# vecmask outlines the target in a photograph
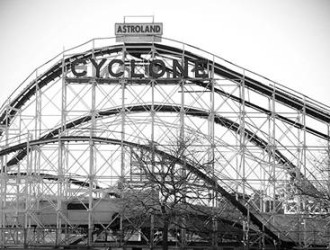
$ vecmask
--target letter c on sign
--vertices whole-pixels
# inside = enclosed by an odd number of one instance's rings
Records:
[[[86,69],[85,60],[81,59],[78,59],[73,62],[72,61],[71,67],[72,73],[77,77],[82,77],[86,75],[87,73]],[[84,69],[83,70],[82,72],[77,72],[76,66],[80,65],[78,64],[84,64],[79,66],[80,69]]]
[[[122,60],[116,59],[113,60],[112,59],[108,65],[108,71],[111,76],[114,77],[118,78],[119,77],[123,75],[125,73],[123,72],[114,73],[112,70],[112,66],[117,63],[121,65],[123,65],[124,64]]]

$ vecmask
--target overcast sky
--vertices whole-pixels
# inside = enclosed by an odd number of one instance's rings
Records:
[[[0,0],[0,67],[1,79],[0,102],[2,103],[19,84],[36,68],[63,50],[97,37],[114,37],[114,22],[123,22],[123,17],[129,15],[155,15],[155,22],[164,22],[164,36],[193,45],[208,51],[253,71],[326,104],[330,106],[330,0],[206,0],[202,1],[188,0],[168,0],[164,1],[144,0]]]

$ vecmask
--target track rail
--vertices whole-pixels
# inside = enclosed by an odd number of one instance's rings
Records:
[[[13,118],[29,99],[35,94],[37,89],[41,89],[62,75],[62,70],[69,71],[71,68],[71,63],[77,59],[88,60],[93,56],[97,57],[103,55],[121,52],[125,46],[126,52],[131,54],[136,57],[140,57],[143,54],[148,54],[154,47],[157,53],[174,56],[183,56],[189,60],[204,60],[210,63],[210,65],[214,65],[214,72],[218,75],[226,78],[241,85],[241,80],[244,79],[244,83],[247,88],[262,94],[270,98],[274,98],[281,103],[298,111],[303,111],[308,115],[321,121],[330,123],[330,111],[319,107],[293,94],[289,94],[275,86],[268,86],[260,82],[228,68],[192,53],[191,52],[160,44],[131,44],[129,45],[118,45],[105,48],[90,50],[64,59],[64,62],[59,62],[42,75],[29,84],[20,94],[10,102],[8,110],[2,109],[0,116],[0,125],[9,126]],[[304,128],[310,133],[329,140],[329,136],[314,129],[307,127],[302,124],[275,113],[276,118],[297,128]],[[244,100],[245,105],[268,115],[270,115],[271,111]],[[215,92],[219,94],[224,95],[239,103],[243,103],[241,99],[215,88]],[[205,88],[210,88],[207,83],[195,80],[194,83]],[[2,135],[2,131],[0,131],[0,136]],[[158,80],[161,84],[161,79]]]
[[[31,173],[31,176],[41,177],[41,178],[46,180],[55,181],[59,179],[59,177],[54,175],[42,173]],[[82,181],[72,178],[68,178],[68,181],[72,184],[77,185],[83,187],[87,187],[87,189],[90,185],[88,182]],[[21,172],[19,173],[8,173],[7,176],[10,177],[15,176],[13,177],[22,176],[26,176],[29,174],[25,172]],[[97,185],[92,186],[96,189],[101,189],[101,187]]]
[[[208,176],[200,170],[205,168],[201,165],[197,164],[193,165],[188,162],[185,162],[181,159],[171,155],[161,150],[153,148],[154,152],[159,155],[163,156],[163,157],[176,162],[203,180],[212,187],[230,202],[234,206],[245,216],[249,216],[252,223],[256,225],[259,229],[261,231],[277,242],[282,242],[282,244],[294,244],[291,242],[287,242],[282,240],[266,225],[262,222],[259,219],[253,212],[249,211],[247,207],[242,204],[236,199],[235,195],[230,194],[227,190],[218,183],[218,180]],[[56,143],[60,140],[62,142],[73,142],[82,141],[86,142],[91,141],[104,144],[123,145],[130,147],[139,148],[147,151],[151,151],[152,147],[148,145],[143,145],[136,143],[114,139],[98,137],[80,136],[65,136],[58,138],[47,138],[29,141],[30,147]],[[6,153],[13,152],[24,148],[28,146],[27,141],[1,151],[0,152],[0,156]]]
[[[243,69],[234,70],[223,65],[185,50],[161,44],[153,44],[145,43],[143,44],[129,44],[112,46],[90,50],[68,57],[57,63],[44,73],[28,84],[25,89],[0,111],[0,126],[4,126],[9,127],[17,114],[31,98],[35,95],[37,90],[45,87],[62,76],[63,71],[70,71],[72,62],[79,58],[87,61],[91,58],[123,52],[130,54],[141,59],[141,54],[147,54],[153,51],[161,55],[186,59],[191,62],[194,60],[202,60],[207,61],[213,71],[217,75],[236,83],[239,87],[244,80],[244,87],[257,93],[274,100],[279,103],[304,114],[316,120],[326,123],[330,122],[330,110],[297,95],[288,92],[275,85],[267,85],[249,76],[245,75]],[[65,141],[86,141],[93,140],[96,142],[119,145],[122,141],[109,138],[87,137],[78,136],[56,137],[65,129],[73,128],[91,120],[92,116],[85,116],[70,122],[62,127],[56,128],[47,134],[36,140],[22,143],[8,147],[0,151],[0,156],[18,151],[14,158],[5,164],[7,168],[16,164],[26,156],[28,144],[30,147],[52,143],[56,143],[60,140]],[[293,120],[267,109],[216,88],[215,87],[214,92],[219,95],[224,96],[240,104],[244,103],[244,105],[269,116],[272,115],[277,119],[298,129],[302,129],[311,134],[330,141],[329,135],[323,133],[311,127],[307,127],[303,124]],[[229,193],[214,180],[199,170],[199,166],[187,165],[187,169],[193,172],[209,184],[215,187],[215,189],[225,197],[246,216],[249,214],[251,220],[260,230],[265,231],[268,236],[277,241],[279,238],[257,218],[254,214],[250,212]],[[284,155],[277,149],[271,152],[268,147],[268,143],[250,130],[244,129],[244,135],[250,142],[269,153],[274,153],[274,158],[289,171],[290,175],[295,179],[297,167]],[[243,133],[240,129],[240,124],[219,115],[215,115],[214,122],[237,133]],[[186,107],[184,112],[188,115],[195,116],[201,118],[207,118],[210,114],[204,110],[202,110]],[[195,79],[185,79],[189,82],[209,90],[211,87],[209,82]],[[156,111],[163,112],[178,112],[178,106],[163,105]],[[109,116],[114,114],[118,114],[121,110],[117,109],[112,109],[99,112],[98,118]],[[131,112],[146,112],[146,105],[126,107]],[[150,151],[150,146],[124,141],[125,146],[143,148]],[[317,189],[300,173],[301,180],[309,182],[307,187],[312,192],[319,193]],[[155,152],[178,162],[182,161],[162,151]],[[43,175],[43,179],[55,180],[53,176]],[[152,78],[146,78],[140,83],[149,83]],[[80,183],[72,179],[71,181],[83,186],[87,183]],[[93,79],[101,84],[104,79]],[[162,79],[156,79],[159,84],[162,84]],[[120,79],[110,79],[116,83]],[[88,83],[90,79],[86,79],[84,83]],[[4,134],[0,129],[0,137]],[[147,109],[152,110],[149,105]],[[14,172],[9,175],[15,175]]]
[[[153,108],[159,112],[179,112],[181,106],[169,105],[136,105],[134,106],[127,106],[126,108],[130,113],[141,112],[150,112]],[[62,131],[67,130],[88,122],[93,118],[89,115],[77,119],[53,130],[40,138],[43,139],[51,139],[59,135]],[[294,180],[296,177],[297,166],[294,164],[277,149],[274,149],[274,156],[277,162],[286,168],[286,169]],[[268,153],[272,153],[269,148],[267,142],[248,129],[244,129],[244,135],[250,142]],[[236,133],[241,134],[240,124],[236,123],[229,119],[219,115],[214,115],[214,121],[215,123],[227,128]],[[185,114],[191,116],[208,119],[210,113],[204,110],[188,107],[184,107]],[[307,193],[311,193],[319,197],[323,196],[306,177],[300,172],[300,177],[305,183],[304,191]],[[19,163],[27,154],[27,148],[23,148],[20,152],[7,162],[6,166],[10,167]],[[122,111],[120,107],[99,112],[97,118],[100,118],[118,114]],[[4,149],[0,151],[0,156],[16,151],[20,148],[22,144],[18,144],[18,145]],[[4,165],[1,170],[4,171]]]

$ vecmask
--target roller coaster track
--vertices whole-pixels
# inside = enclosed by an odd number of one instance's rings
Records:
[[[150,112],[152,108],[158,112],[179,112],[181,106],[169,105],[136,105],[134,106],[126,106],[126,110],[133,113],[136,112]],[[89,115],[72,121],[61,127],[59,127],[51,131],[47,134],[41,137],[41,139],[49,139],[59,135],[62,131],[70,129],[90,121],[93,118]],[[285,167],[294,180],[296,176],[296,172],[292,171],[297,169],[295,165],[276,148],[274,151],[274,157],[279,164]],[[268,153],[272,153],[268,146],[267,142],[248,129],[244,129],[244,136],[254,145],[264,150]],[[240,124],[219,115],[214,115],[214,121],[215,123],[227,128],[238,134],[242,132],[240,129]],[[184,111],[186,115],[202,118],[208,118],[210,114],[204,110],[189,107],[185,107]],[[305,183],[305,189],[321,198],[322,195],[304,175],[300,172],[300,177]],[[7,167],[15,165],[25,157],[27,153],[27,148],[23,148],[20,152],[7,162]],[[121,112],[121,108],[116,108],[98,112],[97,118],[100,118],[118,114]],[[0,156],[7,154],[11,151],[12,147],[0,151]],[[20,148],[22,144],[18,144],[16,148]],[[4,167],[3,165],[2,172]]]
[[[58,176],[53,175],[49,174],[41,173],[33,173],[29,174],[38,178],[46,179],[44,180],[56,181],[59,179]],[[82,181],[72,178],[68,178],[68,182],[69,182],[72,184],[77,185],[83,187],[89,187],[90,184],[88,182]],[[27,176],[28,174],[29,173],[21,172],[19,173],[8,173],[8,177],[15,176],[13,177],[20,176]],[[97,185],[96,185],[92,187],[96,189],[100,189],[102,188]]]
[[[273,86],[267,86],[259,82],[223,66],[216,63],[214,65],[214,72],[219,75],[240,84],[242,78],[246,87],[261,93],[286,105],[301,111],[303,110],[307,114],[323,121],[330,122],[330,116],[328,112],[317,108],[301,100],[299,97],[287,94]],[[50,69],[27,86],[20,95],[13,100],[10,104],[10,110],[2,110],[0,117],[0,124],[8,126],[19,109],[35,94],[37,89],[45,86],[60,76],[63,70],[63,62],[59,62]],[[140,58],[141,54],[146,54],[150,52],[152,46],[154,46],[158,53],[170,55],[180,55],[184,54],[185,58],[192,60],[207,60],[188,51],[184,51],[180,49],[159,44],[130,44],[130,46],[125,46],[126,51],[136,57]],[[97,49],[92,51],[88,51],[83,54],[77,54],[65,59],[64,65],[66,71],[71,69],[71,63],[77,59],[88,60],[93,56],[97,57],[106,54],[117,53],[123,50],[123,44],[115,46]],[[308,127],[296,121],[289,119],[276,113],[274,117],[299,129],[303,128],[308,132],[321,138],[330,140],[329,136],[314,129]],[[248,107],[252,108],[268,115],[271,115],[271,111],[244,100],[244,104]],[[215,93],[225,96],[239,103],[243,103],[242,99],[215,88]],[[295,166],[286,159],[283,155],[279,155],[278,149],[275,156],[283,164],[288,164],[290,169],[295,169]],[[267,142],[257,139],[251,142],[264,149],[266,149]],[[197,80],[189,80],[196,84],[210,90],[210,84]],[[223,118],[219,120],[227,124],[229,129],[233,124],[236,130],[238,130],[239,125],[228,122]],[[84,78],[78,80],[87,83],[92,79]],[[258,138],[252,133],[247,133],[247,137]],[[133,80],[148,83],[149,79]],[[158,78],[157,83],[167,82]],[[15,164],[15,160],[8,162],[8,165]],[[290,172],[291,176],[295,176],[295,172]],[[317,190],[311,185],[307,185],[313,187],[313,192]],[[2,135],[2,131],[0,131],[0,136]],[[82,120],[87,118],[81,118]]]
[[[330,115],[329,111],[311,104],[297,96],[292,94],[288,94],[284,91],[275,86],[268,86],[262,83],[244,75],[234,71],[217,63],[214,63],[214,72],[219,75],[241,85],[241,80],[244,79],[244,86],[252,90],[260,93],[270,98],[275,98],[275,100],[289,107],[293,108],[317,119],[329,123],[330,121]],[[63,62],[59,62],[28,85],[21,93],[21,94],[11,101],[9,105],[10,110],[2,109],[0,116],[0,125],[4,125],[8,126],[20,108],[35,94],[37,89],[41,89],[52,81],[61,76],[63,68]],[[125,47],[126,52],[138,57],[144,53],[149,53],[154,46],[158,53],[166,54],[174,56],[184,55],[186,59],[195,60],[201,60],[210,61],[188,51],[184,51],[180,49],[160,44],[131,44]],[[123,50],[124,44],[115,46],[87,51],[83,54],[77,54],[68,58],[64,59],[64,70],[67,71],[71,69],[71,63],[77,59],[87,60],[94,56],[96,57],[108,54],[117,53]],[[308,127],[296,121],[289,119],[275,113],[276,118],[299,129],[303,128],[307,131],[322,138],[329,139],[329,136],[314,129]],[[248,107],[252,108],[270,116],[271,111],[244,100],[244,104]],[[228,97],[237,102],[242,103],[242,99],[215,88],[214,92]],[[209,84],[196,80],[191,80],[198,85],[210,89]],[[161,78],[156,82],[161,83]],[[0,131],[0,136],[2,135],[2,131]]]
[[[201,171],[200,169],[204,169],[203,165],[196,164],[195,166],[188,162],[184,162],[183,160],[156,148],[154,151],[156,154],[168,159],[174,162],[174,161],[183,166],[189,171],[206,182],[206,183],[212,187],[230,202],[234,206],[245,216],[249,216],[252,223],[258,227],[260,231],[264,232],[264,233],[277,242],[281,242],[283,245],[292,244],[294,243],[281,240],[277,235],[262,222],[259,219],[259,218],[250,211],[242,204],[236,199],[235,195],[230,194],[229,192],[218,183],[217,179],[214,179]],[[104,144],[120,145],[124,145],[128,147],[139,148],[143,150],[150,151],[153,149],[150,145],[143,145],[136,143],[114,139],[98,137],[82,136],[64,136],[59,138],[47,138],[35,140],[30,141],[29,144],[31,147],[61,142],[72,142],[85,141],[83,142],[91,141]],[[26,142],[10,147],[9,147],[4,150],[0,151],[0,156],[6,154],[20,150],[27,147],[28,143]]]
[[[88,60],[93,57],[108,55],[125,51],[135,57],[141,58],[141,54],[149,54],[153,48],[158,54],[184,58],[191,62],[195,60],[202,60],[207,61],[217,75],[236,83],[241,86],[274,100],[290,108],[303,113],[312,118],[330,124],[330,111],[325,108],[286,91],[274,85],[269,86],[248,76],[188,51],[160,44],[129,44],[127,45],[119,45],[90,50],[68,57],[57,63],[48,70],[26,86],[21,93],[0,110],[0,125],[9,127],[20,109],[36,94],[37,90],[42,88],[61,77],[63,71],[70,71],[72,62],[77,59]],[[12,153],[18,152],[13,158],[6,163],[6,168],[15,165],[26,156],[29,147],[54,143],[61,141],[65,142],[84,141],[93,141],[107,144],[122,145],[150,150],[150,146],[107,138],[75,136],[63,136],[57,137],[63,130],[73,128],[91,120],[93,118],[88,115],[70,122],[61,127],[55,129],[38,139],[5,148],[0,151],[0,156]],[[246,216],[249,214],[251,221],[269,236],[276,241],[280,240],[276,234],[259,220],[257,216],[252,213],[215,180],[200,171],[204,167],[187,164],[183,164],[182,160],[162,151],[156,149],[157,153],[180,163],[207,183],[212,186]],[[267,142],[248,129],[240,130],[240,124],[219,115],[214,115],[214,122],[233,131],[238,134],[242,133],[250,142],[268,153],[273,153],[276,161],[285,167],[292,177],[296,178],[297,167],[277,149],[270,150]],[[303,129],[307,132],[320,138],[330,140],[330,136],[296,121],[288,118],[221,90],[214,87],[215,93],[260,112],[299,129]],[[201,118],[208,118],[211,113],[198,109],[185,107],[185,114]],[[154,105],[153,108],[160,112],[178,112],[180,107],[172,105]],[[151,111],[151,105],[141,105],[139,106],[128,106],[124,108],[130,112],[144,112]],[[184,79],[189,83],[194,84],[209,90],[213,87],[208,81],[193,79]],[[118,114],[122,109],[115,108],[98,112],[97,118]],[[300,173],[301,179],[308,182],[307,188],[319,195],[318,190]],[[119,79],[94,79],[100,84],[110,81],[119,83]],[[39,176],[48,180],[56,180],[57,177],[45,174]],[[82,186],[90,185],[71,178],[72,183]],[[152,79],[134,79],[130,81],[148,83]],[[89,83],[92,78],[77,79],[82,83]],[[156,79],[158,84],[167,83],[166,79]],[[7,175],[16,175],[16,173],[10,173]],[[0,137],[4,132],[0,130]],[[0,169],[3,171],[4,166]]]

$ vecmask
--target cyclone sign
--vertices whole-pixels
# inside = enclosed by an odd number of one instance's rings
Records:
[[[116,78],[123,77],[126,70],[129,71],[130,77],[135,78],[143,78],[147,77],[158,78],[164,77],[171,78],[186,78],[190,77],[199,78],[207,78],[209,74],[208,60],[192,60],[193,69],[189,71],[188,68],[188,64],[189,64],[187,60],[183,63],[176,59],[172,59],[172,63],[157,59],[147,62],[142,65],[138,65],[142,62],[134,60],[125,61],[118,59],[113,59],[109,61],[104,58],[99,61],[97,61],[91,57],[90,61],[93,68],[91,77],[103,78],[106,76],[110,76]],[[72,62],[71,67],[72,72],[75,77],[87,77],[89,76],[87,64],[87,61],[83,59],[78,59]],[[138,68],[143,69],[145,73],[137,73],[136,70]],[[166,72],[171,72],[171,75],[166,75]],[[118,70],[114,70],[115,67]]]

